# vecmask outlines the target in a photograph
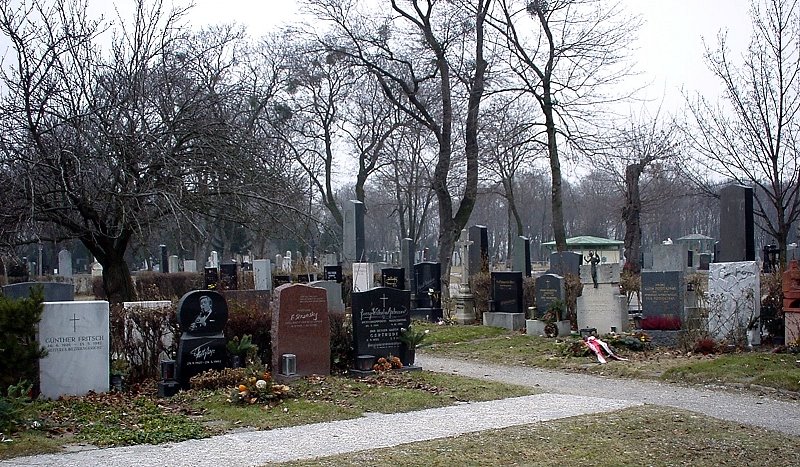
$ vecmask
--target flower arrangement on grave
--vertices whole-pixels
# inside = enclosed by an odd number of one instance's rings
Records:
[[[428,334],[429,334],[430,330],[416,330],[411,325],[407,328],[401,328],[400,333],[400,341],[405,344],[410,348],[415,348],[424,341]]]
[[[440,305],[439,299],[440,297],[440,292],[435,291],[433,288],[429,288],[428,293],[431,303],[432,307],[439,307]]]
[[[387,357],[380,357],[377,361],[373,366],[373,370],[377,372],[383,372],[388,371],[394,369],[398,369],[403,367],[402,361],[397,357],[390,355]]]
[[[271,373],[260,368],[251,367],[248,372],[250,374],[232,390],[228,399],[230,403],[243,405],[260,403],[265,404],[269,404],[274,403],[291,396],[291,387],[281,384],[275,384],[272,379]]]

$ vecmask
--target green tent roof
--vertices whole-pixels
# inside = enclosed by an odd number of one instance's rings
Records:
[[[609,247],[617,247],[625,243],[622,241],[592,236],[578,236],[566,239],[567,245],[573,247],[588,247],[592,248]],[[542,243],[542,246],[549,247],[555,247],[555,241]]]

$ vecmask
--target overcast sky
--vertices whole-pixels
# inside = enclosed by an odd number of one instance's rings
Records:
[[[641,73],[634,81],[636,86],[649,85],[643,97],[652,101],[654,107],[664,99],[666,107],[673,110],[682,104],[680,91],[683,87],[690,92],[698,91],[712,98],[719,93],[719,86],[707,69],[703,60],[704,42],[713,47],[717,42],[717,35],[720,30],[727,30],[729,44],[740,53],[748,45],[751,27],[748,12],[751,0],[621,0],[629,12],[640,15],[644,24],[639,33],[638,48],[631,51]],[[246,25],[251,34],[257,37],[284,24],[298,19],[299,3],[295,0],[195,0],[195,6],[191,14],[191,22],[196,25],[225,22],[236,22]],[[633,112],[641,110],[641,103],[631,104]]]

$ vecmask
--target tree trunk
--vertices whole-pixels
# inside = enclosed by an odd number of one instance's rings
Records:
[[[552,99],[549,83],[545,82],[541,107],[544,112],[547,137],[549,162],[550,162],[552,190],[551,191],[552,213],[552,223],[553,233],[557,251],[562,252],[566,250],[566,236],[563,211],[562,196],[562,178],[556,137],[557,135],[555,124]]]
[[[641,270],[640,258],[642,234],[640,218],[641,212],[641,203],[639,187],[639,180],[644,166],[640,163],[627,165],[625,172],[625,205],[622,211],[622,216],[625,223],[624,251],[625,263],[625,267],[630,269],[634,273],[638,274]]]
[[[103,267],[103,285],[108,301],[113,304],[136,300],[136,292],[132,280],[129,268],[124,258],[125,251],[131,236],[131,232],[125,231],[119,237],[111,238],[89,236],[81,238],[82,242]]]

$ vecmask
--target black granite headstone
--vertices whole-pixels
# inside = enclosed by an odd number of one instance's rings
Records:
[[[210,290],[217,290],[219,283],[219,274],[217,269],[212,267],[204,267],[204,273],[205,289]]]
[[[672,315],[675,316],[684,316],[684,303],[685,287],[683,283],[683,272],[679,271],[662,272],[642,271],[641,276],[642,304],[642,313],[643,317]]]
[[[719,252],[715,262],[755,261],[755,245],[753,207],[753,188],[740,185],[731,185],[720,190],[720,229]]]
[[[402,290],[406,290],[405,281],[405,272],[403,268],[383,268],[381,271],[381,285],[384,287],[389,287]]]
[[[208,290],[187,292],[178,302],[177,313],[178,323],[182,332],[178,346],[177,371],[177,379],[183,389],[189,388],[189,381],[191,377],[209,369],[221,369],[225,367],[226,355],[226,339],[222,333],[228,318],[228,308],[225,299],[219,292]]]
[[[485,273],[489,272],[488,253],[488,228],[482,225],[474,225],[468,228],[469,239],[472,243],[469,247],[469,268],[470,274]]]
[[[329,266],[324,266],[324,280],[332,281],[336,281],[338,284],[343,282],[342,265],[331,265]]]
[[[522,276],[522,272],[491,272],[491,279],[492,298],[494,307],[492,311],[496,312],[515,313],[523,313],[523,299]]]
[[[220,278],[218,286],[219,290],[238,290],[238,277],[237,264],[233,263],[220,264]]]
[[[423,262],[414,265],[414,272],[416,288],[415,292],[416,308],[436,308],[440,307],[441,287],[441,264],[433,262]]]
[[[280,286],[280,285],[292,283],[291,278],[291,276],[287,275],[274,275],[273,278],[273,289],[274,289]]]
[[[522,271],[525,277],[531,277],[532,273],[530,249],[530,241],[527,237],[519,236],[515,240],[514,244],[513,267],[514,271]]]
[[[535,309],[536,311],[535,318],[542,318],[552,303],[558,301],[565,302],[565,290],[563,277],[555,274],[545,274],[535,279]]]
[[[379,287],[363,292],[355,292],[351,293],[352,305],[353,334],[354,356],[365,355],[372,355],[376,357],[400,356],[401,349],[400,332],[401,328],[408,328],[410,321],[410,291],[383,287]]]
[[[168,259],[169,257],[168,253],[167,246],[162,244],[161,246],[160,244],[161,266],[160,271],[164,273],[169,273],[169,263]]]
[[[29,298],[31,289],[35,287],[42,287],[44,295],[44,301],[49,302],[74,301],[75,289],[74,285],[70,283],[50,282],[23,282],[2,286],[2,292],[6,297],[14,299]]]

